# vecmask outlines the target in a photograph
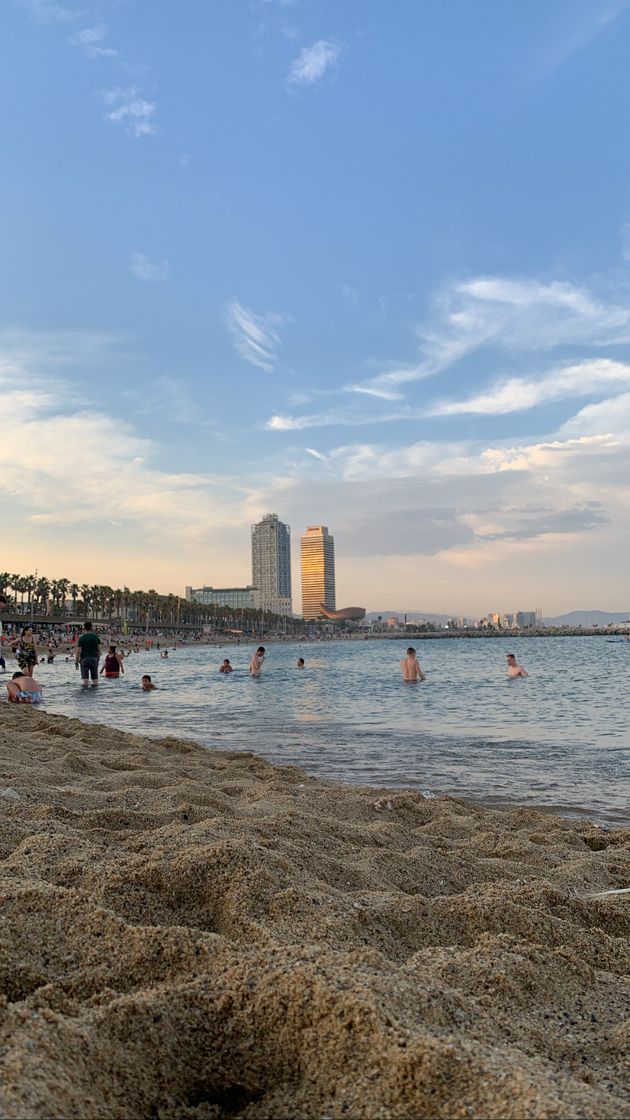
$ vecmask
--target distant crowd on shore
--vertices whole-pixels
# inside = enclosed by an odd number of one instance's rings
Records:
[[[74,655],[75,668],[80,672],[82,689],[96,688],[100,674],[111,680],[118,679],[125,674],[124,660],[134,649],[119,650],[116,643],[110,642],[101,667],[100,663],[102,640],[90,621],[85,621],[82,633],[74,635],[69,645],[66,634],[65,660],[69,661]],[[54,663],[58,645],[54,637],[48,636],[47,655],[41,657],[32,625],[26,625],[10,641],[11,650],[19,667],[6,686],[9,703],[36,704],[43,701],[43,687],[33,674],[39,662]],[[403,681],[408,684],[423,682],[426,678],[413,647],[409,647],[405,657],[399,662]],[[251,678],[261,678],[266,652],[265,646],[260,645],[251,657],[248,671]],[[523,666],[518,664],[514,654],[510,652],[507,656],[507,677],[511,679],[529,676]],[[150,674],[142,674],[140,689],[145,692],[155,691],[156,687]],[[225,658],[217,671],[221,674],[229,674],[235,671],[229,659]],[[7,665],[2,652],[2,627],[0,622],[0,668],[4,671]],[[161,659],[168,659],[168,649],[161,649],[161,644],[156,642],[155,647]],[[298,670],[305,670],[305,658],[299,657],[295,665]],[[0,594],[0,611],[6,607],[6,599]],[[154,642],[144,643],[145,650],[154,648]]]

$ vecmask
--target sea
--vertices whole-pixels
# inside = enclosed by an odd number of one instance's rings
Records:
[[[493,806],[527,806],[590,819],[604,827],[630,824],[630,643],[613,637],[568,637],[415,640],[426,683],[404,684],[398,667],[409,640],[376,640],[269,643],[261,678],[250,679],[247,667],[256,642],[225,646],[168,647],[168,660],[155,649],[126,657],[124,678],[112,681],[101,676],[99,689],[83,691],[73,662],[59,655],[53,665],[40,665],[36,674],[43,684],[46,710],[151,736],[179,736],[215,749],[251,751],[276,764],[293,764],[320,778],[382,787],[415,789],[430,797],[447,794]],[[530,675],[525,679],[506,678],[506,652],[514,652]],[[149,672],[158,688],[152,693],[141,692],[140,677]],[[217,672],[223,657],[229,657],[236,671],[226,676]],[[295,666],[301,655],[307,664],[302,671]]]

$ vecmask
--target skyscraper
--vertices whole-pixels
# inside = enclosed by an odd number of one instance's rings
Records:
[[[252,582],[260,598],[260,607],[264,610],[283,615],[292,615],[291,582],[290,527],[280,521],[276,514],[265,514],[261,522],[252,526]]]
[[[335,588],[334,538],[330,535],[326,526],[309,526],[301,539],[302,614],[306,620],[315,619],[320,615],[322,604],[330,610],[335,610],[336,597]]]

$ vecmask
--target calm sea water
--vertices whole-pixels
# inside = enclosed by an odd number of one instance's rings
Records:
[[[73,663],[39,666],[48,710],[141,733],[188,737],[215,748],[251,750],[275,763],[296,764],[319,777],[473,798],[488,804],[538,806],[569,814],[586,814],[602,824],[630,824],[630,644],[599,638],[539,638],[506,640],[456,639],[415,642],[427,678],[426,684],[406,685],[401,681],[398,663],[406,648],[406,641],[381,641],[269,644],[262,678],[252,681],[246,673],[252,646],[178,648],[165,662],[156,651],[130,655],[124,677],[83,693]],[[505,653],[513,650],[531,674],[527,680],[506,680]],[[150,672],[159,690],[148,694],[140,692],[140,676]],[[230,676],[218,675],[218,664],[227,655],[237,670]],[[297,656],[305,656],[306,670],[295,669]]]

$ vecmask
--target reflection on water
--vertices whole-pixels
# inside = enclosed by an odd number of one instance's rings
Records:
[[[237,671],[227,677],[217,672],[226,650],[205,648],[172,652],[166,662],[155,652],[133,654],[126,662],[126,676],[118,681],[101,680],[98,690],[83,693],[72,662],[39,667],[49,710],[152,735],[180,734],[217,748],[252,750],[274,762],[298,764],[318,776],[386,786],[402,786],[471,797],[491,802],[539,805],[567,812],[584,810],[601,822],[630,822],[630,715],[625,701],[630,673],[630,644],[613,644],[602,638],[510,639],[457,639],[417,642],[419,657],[427,673],[426,684],[404,685],[397,666],[406,642],[370,641],[269,646],[262,678],[255,682],[247,675],[250,647],[231,647],[227,652]],[[513,650],[531,674],[527,680],[506,680],[505,653]],[[145,695],[138,685],[143,672],[150,672],[159,690]],[[307,659],[304,671],[294,667],[298,654]]]

